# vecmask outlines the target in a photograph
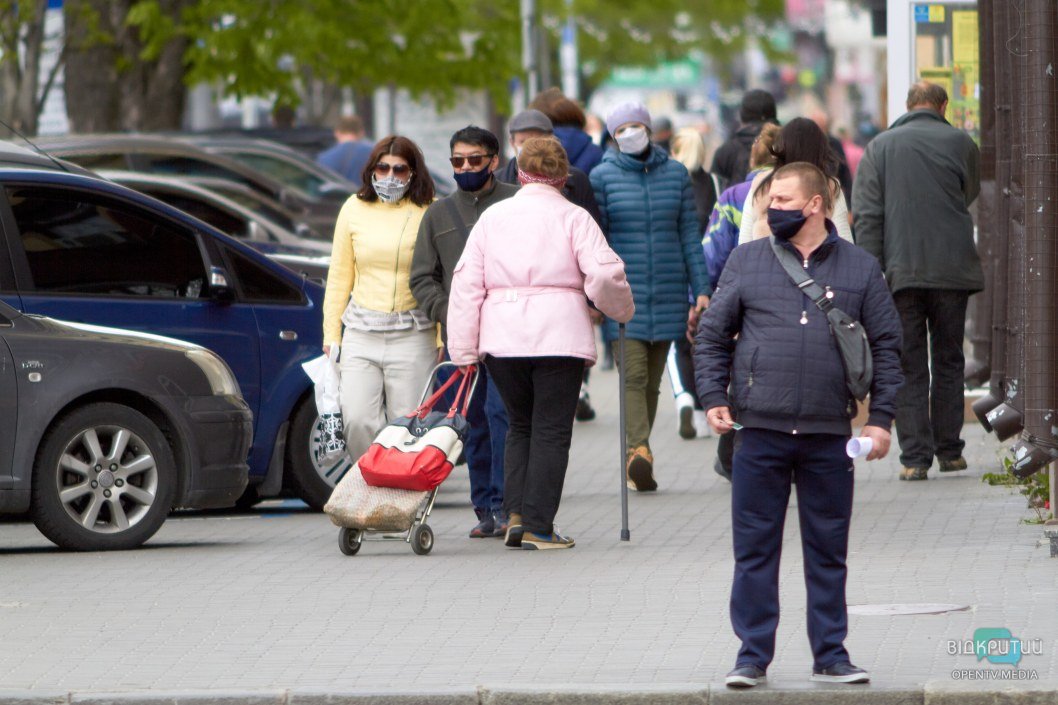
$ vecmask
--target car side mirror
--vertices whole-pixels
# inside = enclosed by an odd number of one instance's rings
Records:
[[[209,289],[211,298],[221,302],[229,302],[234,300],[235,296],[235,292],[230,283],[230,279],[227,272],[224,268],[217,266],[211,266],[209,273]]]

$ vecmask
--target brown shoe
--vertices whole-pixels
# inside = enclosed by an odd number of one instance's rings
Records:
[[[655,491],[658,487],[653,475],[653,458],[647,446],[639,446],[633,450],[629,457],[626,467],[627,483],[628,488],[638,492]]]
[[[963,456],[956,457],[958,458],[945,460],[943,459],[939,459],[939,471],[943,473],[960,471],[965,470],[968,468],[967,462]]]
[[[509,547],[516,548],[521,547],[522,537],[523,537],[522,516],[517,513],[510,513],[505,538],[505,545]]]
[[[927,480],[928,468],[920,467],[902,467],[900,475],[900,480],[912,481]]]

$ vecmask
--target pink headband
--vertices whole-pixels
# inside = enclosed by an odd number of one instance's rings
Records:
[[[539,183],[548,185],[560,190],[565,185],[567,178],[566,176],[554,178],[536,174],[532,174],[519,169],[518,172],[518,179],[521,185],[532,183]]]

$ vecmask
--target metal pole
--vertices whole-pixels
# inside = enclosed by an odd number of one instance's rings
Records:
[[[522,66],[526,79],[526,102],[530,101],[540,92],[537,44],[536,15],[536,0],[520,0],[520,4],[522,27]]]
[[[572,100],[579,101],[579,76],[578,72],[579,64],[576,21],[573,12],[573,0],[566,0],[567,19],[562,35],[560,54],[563,93]]]
[[[618,350],[619,396],[619,420],[621,441],[620,445],[621,455],[620,462],[622,526],[620,538],[623,541],[630,541],[630,536],[628,510],[628,492],[626,466],[627,458],[626,416],[625,359],[625,338],[626,332],[625,323],[620,323],[619,327]]]

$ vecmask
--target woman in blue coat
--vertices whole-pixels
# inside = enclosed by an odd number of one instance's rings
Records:
[[[670,344],[686,333],[689,318],[707,308],[711,289],[701,245],[701,235],[690,177],[685,167],[659,147],[650,145],[651,117],[642,103],[624,103],[613,110],[606,119],[607,128],[619,148],[605,153],[602,163],[591,172],[590,178],[602,216],[601,224],[613,250],[624,260],[637,311],[628,325],[624,365],[627,406],[626,429],[629,451],[626,468],[628,487],[640,491],[656,490],[649,438],[656,414],[662,377]],[[609,339],[616,339],[616,323],[607,321]],[[693,292],[696,304],[688,308],[687,291]]]

